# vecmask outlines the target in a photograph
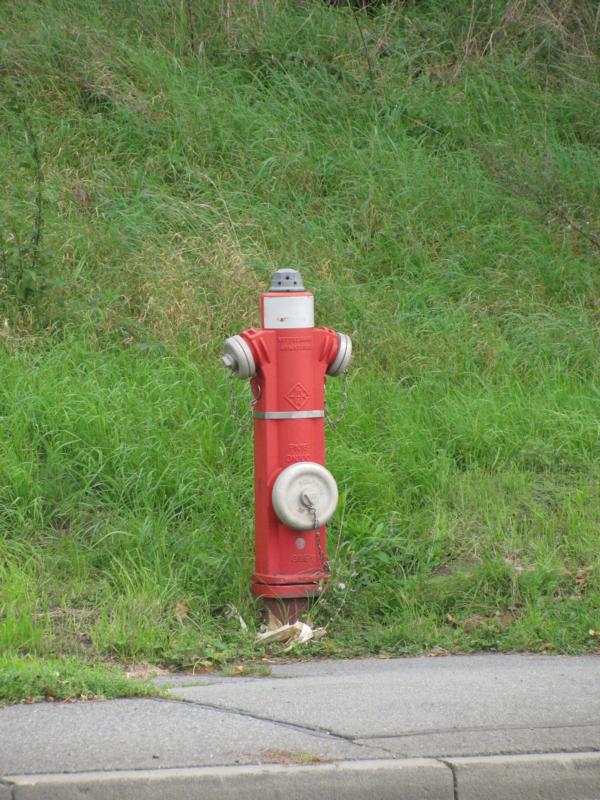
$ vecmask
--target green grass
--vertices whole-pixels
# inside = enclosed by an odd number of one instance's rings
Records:
[[[318,321],[352,335],[356,350],[346,419],[328,438],[328,464],[338,480],[342,500],[329,532],[336,584],[313,613],[320,625],[335,618],[315,653],[405,653],[493,649],[580,652],[598,650],[600,621],[600,392],[598,380],[600,269],[600,171],[598,22],[593,3],[500,2],[492,4],[432,1],[386,4],[370,15],[311,0],[295,2],[57,2],[4,6],[0,12],[0,420],[0,651],[25,657],[142,660],[178,668],[210,663],[226,667],[252,657],[256,610],[249,589],[252,561],[252,446],[231,417],[227,382],[217,361],[223,338],[258,322],[258,295],[273,268],[295,265],[316,295]],[[342,399],[340,382],[330,381],[327,391],[332,408]],[[229,603],[240,609],[250,631],[228,614]],[[237,385],[239,402],[248,404],[248,387]]]
[[[115,669],[99,666],[90,666],[75,657],[63,659],[8,656],[4,655],[0,657],[0,706],[12,703],[21,702],[93,700],[101,700],[129,696],[159,696],[162,692],[141,681],[129,679]]]

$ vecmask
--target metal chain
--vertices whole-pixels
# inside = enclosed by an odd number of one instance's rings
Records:
[[[325,558],[322,546],[320,528],[316,508],[310,496],[305,492],[303,492],[300,499],[303,505],[311,511],[313,518],[313,529],[315,533],[315,540],[319,557],[323,571],[329,573],[330,571],[330,565],[328,559]]]
[[[321,565],[324,572],[330,573],[330,567],[329,560],[325,558],[322,547],[320,529],[316,525],[316,519],[315,521],[315,539]]]
[[[333,566],[330,570],[331,565],[329,561],[325,562],[330,573],[330,584],[341,593],[339,602],[337,602],[328,620],[323,627],[328,630],[336,621],[341,614],[345,607],[349,594],[354,592],[355,590],[351,584],[352,580],[358,575],[358,560],[356,554],[352,554],[350,560],[347,570],[347,576],[344,581],[337,580],[339,576],[335,574],[336,570]],[[326,598],[324,593],[316,602],[315,606],[322,602]]]
[[[240,412],[234,385],[235,377],[230,373],[228,377],[230,392],[230,399],[232,415],[238,424],[242,432],[243,433],[247,433],[250,429],[253,418],[252,411],[256,404],[260,396],[260,387],[257,397],[253,397],[251,404],[251,408],[245,419]]]
[[[347,405],[349,393],[349,374],[347,369],[343,374],[343,380],[342,397],[337,416],[333,417],[328,413],[326,401],[325,404],[325,419],[328,427],[334,429],[338,427],[344,417]]]
[[[302,504],[312,512],[313,520],[313,526],[315,534],[317,548],[323,571],[329,574],[329,578],[333,580],[334,584],[336,583],[330,561],[324,557],[316,508],[310,497],[307,493],[303,492],[300,498]],[[324,626],[326,631],[335,623],[345,607],[349,593],[355,591],[348,583],[338,582],[335,587],[342,592],[340,601],[334,609],[329,619]],[[353,569],[356,562],[356,555],[351,556],[349,580],[357,576],[358,572]],[[317,601],[313,609],[320,603],[324,596],[323,594]]]
[[[350,593],[355,592],[355,588],[351,585],[352,580],[358,575],[358,571],[353,568],[357,562],[356,556],[352,555],[350,562],[348,575],[343,582],[339,580],[339,574],[336,575],[337,569],[331,565],[330,560],[323,560],[326,569],[329,574],[328,582],[330,586],[339,592],[337,603],[336,600],[336,595],[332,595],[331,592],[322,592],[312,607],[313,614],[319,606],[326,602],[327,597],[332,598],[334,606],[329,614],[329,618],[323,626],[326,631],[332,627],[342,613],[346,605]],[[322,557],[322,554],[319,541],[319,552]]]

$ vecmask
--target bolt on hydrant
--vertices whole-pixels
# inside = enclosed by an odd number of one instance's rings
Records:
[[[351,361],[352,345],[348,336],[323,327],[314,327],[314,297],[304,289],[300,273],[289,268],[274,272],[269,290],[261,295],[261,329],[248,329],[225,341],[222,362],[232,376],[251,379],[254,425],[255,528],[256,568],[253,578],[252,593],[263,600],[269,614],[282,623],[295,622],[298,616],[321,591],[330,574],[327,557],[326,524],[336,510],[338,495],[337,482],[325,467],[324,424],[325,420],[324,391],[326,375],[337,376],[346,372]]]

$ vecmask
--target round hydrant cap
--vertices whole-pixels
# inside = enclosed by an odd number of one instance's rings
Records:
[[[326,524],[336,510],[338,499],[338,491],[336,481],[328,470],[319,463],[306,461],[293,464],[287,467],[280,473],[275,481],[272,492],[272,501],[275,512],[280,521],[290,528],[296,530],[309,531]]]
[[[284,292],[300,292],[305,291],[301,275],[299,271],[291,269],[280,269],[273,273],[271,279],[271,285],[268,291],[273,292],[279,291]]]
[[[338,349],[335,357],[327,369],[327,374],[333,377],[337,376],[347,371],[352,359],[352,341],[348,335],[341,333],[337,333]]]
[[[244,379],[253,377],[256,373],[256,367],[252,352],[246,341],[238,334],[227,339],[224,343],[224,351],[221,360],[224,367],[230,370],[232,374],[236,377]]]

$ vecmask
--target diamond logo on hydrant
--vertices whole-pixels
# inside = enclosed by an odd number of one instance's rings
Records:
[[[308,398],[308,393],[301,383],[296,383],[285,396],[285,398],[295,410],[300,410],[305,404]]]

